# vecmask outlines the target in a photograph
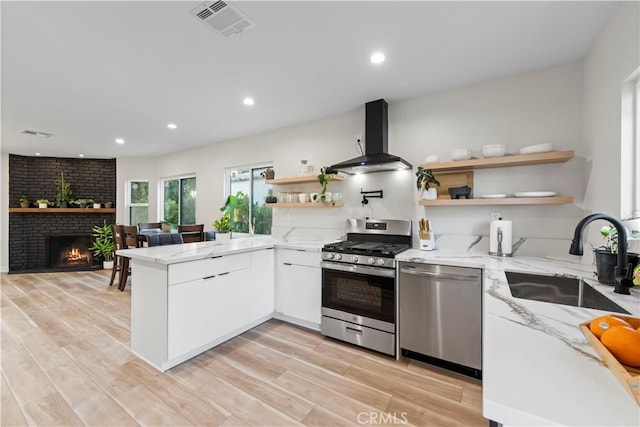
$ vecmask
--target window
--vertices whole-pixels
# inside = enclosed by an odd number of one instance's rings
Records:
[[[265,196],[272,194],[272,185],[266,184],[264,178],[260,175],[268,168],[272,168],[272,166],[260,166],[258,167],[242,167],[227,170],[228,184],[228,195],[233,196],[233,201],[236,206],[231,216],[232,226],[232,231],[250,233],[252,228],[254,234],[270,235],[272,223],[272,210],[265,205]]]
[[[195,210],[196,204],[196,180],[195,176],[184,176],[182,177],[161,179],[161,207],[160,218],[174,226],[181,224],[196,224]]]
[[[127,206],[128,224],[135,225],[141,222],[149,222],[148,213],[149,185],[148,180],[131,180],[127,182],[127,187],[125,193],[127,195],[126,204]]]
[[[621,140],[621,218],[640,218],[640,67],[624,82],[622,93],[622,104],[621,109],[622,115]]]

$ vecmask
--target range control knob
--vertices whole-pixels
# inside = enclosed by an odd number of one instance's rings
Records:
[[[376,262],[376,258],[369,258],[368,261],[369,264],[374,265]]]
[[[326,255],[326,259],[332,259],[334,258],[334,254],[332,253],[327,253]]]
[[[340,254],[336,254],[335,257],[336,260],[340,260],[342,259],[342,255]]]
[[[359,261],[359,257],[357,255],[353,255],[355,256],[352,256],[352,262],[357,262]]]
[[[383,259],[378,259],[377,262],[378,265],[383,265],[385,264],[385,260]]]

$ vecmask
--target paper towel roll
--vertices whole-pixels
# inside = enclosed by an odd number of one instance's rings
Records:
[[[490,232],[489,255],[507,256],[511,256],[512,252],[512,221],[506,220],[498,220],[490,222]]]

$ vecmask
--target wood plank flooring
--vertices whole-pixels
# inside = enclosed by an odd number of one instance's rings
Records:
[[[287,426],[300,425],[317,426],[400,425],[433,426],[485,426],[489,423],[481,415],[482,391],[481,382],[408,359],[397,360],[323,337],[318,333],[275,320],[267,322],[162,374],[130,354],[130,292],[108,286],[109,272],[88,272],[0,275],[1,355],[1,426],[82,426]]]

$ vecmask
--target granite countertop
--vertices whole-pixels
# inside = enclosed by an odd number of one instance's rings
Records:
[[[636,316],[640,315],[640,292],[633,288],[631,296],[615,294],[612,286],[600,285],[594,278],[593,267],[580,264],[577,256],[574,261],[531,257],[500,258],[467,253],[409,250],[399,255],[398,260],[484,268],[483,331],[483,412],[485,417],[505,425],[573,425],[578,426],[640,425],[640,408],[602,361],[579,329],[578,324],[606,313],[598,310],[540,302],[512,297],[504,271],[513,271],[584,278],[587,283]]]
[[[247,237],[235,238],[225,242],[211,241],[181,244],[129,249],[116,251],[118,255],[125,256],[135,260],[139,260],[166,265],[214,257],[277,247],[282,248],[319,252],[326,241],[291,241],[287,242],[266,236]]]

